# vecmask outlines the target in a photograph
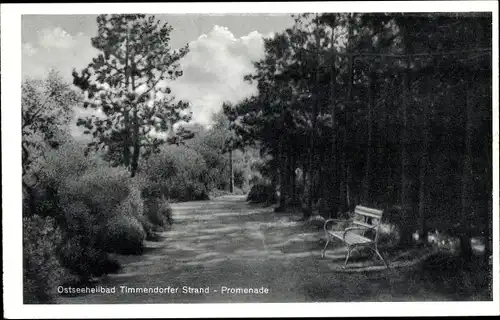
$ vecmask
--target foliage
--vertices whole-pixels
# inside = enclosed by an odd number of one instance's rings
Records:
[[[273,185],[263,183],[259,183],[253,185],[249,193],[248,192],[247,201],[248,201],[252,203],[272,203],[276,201],[276,196],[275,189],[271,186]]]
[[[261,165],[264,177],[280,188],[280,208],[303,197],[307,202],[308,210],[303,211],[306,219],[313,213],[313,204],[322,199],[324,210],[331,216],[351,210],[357,203],[382,209],[400,206],[398,227],[401,243],[407,243],[415,231],[424,232],[430,226],[459,230],[463,235],[466,229],[486,230],[490,215],[491,179],[482,174],[486,172],[491,175],[491,158],[482,156],[491,152],[491,49],[491,16],[487,14],[326,13],[297,15],[294,26],[265,40],[265,58],[255,62],[255,71],[244,78],[257,85],[258,93],[223,111],[232,121],[232,128],[245,145],[258,145],[265,163]],[[488,188],[483,197],[474,195],[479,188]]]
[[[169,199],[174,199],[180,201],[198,200],[207,199],[208,195],[206,182],[208,172],[206,164],[202,156],[194,150],[182,145],[178,146],[172,145],[168,145],[162,147],[160,152],[150,158],[144,166],[144,173],[155,187],[156,185],[163,196]]]
[[[241,139],[236,133],[231,130],[231,125],[230,118],[223,112],[213,114],[214,123],[209,129],[199,128],[189,130],[196,132],[194,138],[186,142],[186,146],[197,151],[205,160],[208,170],[208,175],[207,188],[210,190],[229,190],[231,166],[230,160],[232,159],[232,164],[234,187],[242,189],[246,192],[250,189],[250,180],[253,176],[259,174],[252,165],[259,157],[257,148],[249,146],[244,146]],[[223,104],[224,109],[232,108],[231,104]],[[229,155],[230,149],[232,153],[232,157]]]
[[[62,231],[63,242],[58,255],[63,267],[84,282],[94,277],[118,270],[119,265],[108,257],[108,252],[115,252],[128,254],[142,252],[146,228],[153,229],[145,214],[143,200],[141,196],[142,181],[137,178],[133,182],[125,168],[112,168],[105,162],[85,153],[84,145],[70,141],[56,150],[49,150],[42,159],[31,171],[36,171],[37,182],[35,186],[37,204],[35,213],[55,218]]]
[[[142,223],[132,214],[123,212],[123,213],[112,217],[108,222],[106,226],[106,233],[104,237],[105,241],[103,243],[106,252],[111,252],[123,254],[139,254],[143,252],[144,246],[143,242],[147,236]]]
[[[28,79],[24,81],[21,88],[22,94],[21,105],[22,103],[22,145],[23,177],[29,169],[31,165],[43,151],[52,148],[57,148],[70,134],[64,129],[73,117],[72,107],[78,103],[79,97],[63,80],[59,73],[52,70],[48,74],[44,80]]]
[[[58,246],[60,246],[62,239],[61,231],[57,226],[53,218],[44,218],[37,215],[23,218],[23,275],[24,303],[48,303],[53,302],[56,294],[56,287],[65,275],[65,271],[61,265],[57,257]]]
[[[98,277],[110,273],[117,272],[120,268],[119,264],[115,261],[109,258],[108,254],[100,248],[92,244],[93,240],[88,236],[84,234],[67,234],[60,250],[59,258],[63,266],[73,274],[78,276],[80,282],[85,283],[89,281],[93,277]]]
[[[141,14],[133,15],[99,15],[97,19],[98,35],[92,38],[92,46],[101,52],[80,74],[73,70],[74,84],[85,93],[84,107],[93,109],[99,112],[78,120],[78,124],[86,129],[85,133],[92,134],[93,140],[88,147],[106,150],[109,160],[116,165],[123,165],[129,169],[133,177],[137,170],[140,156],[146,156],[157,151],[157,148],[165,141],[158,135],[172,129],[173,124],[181,120],[188,121],[191,116],[182,112],[189,106],[184,102],[175,100],[166,84],[182,75],[178,61],[188,53],[188,46],[177,51],[171,50],[169,43],[172,27],[166,23],[162,25],[154,17]]]
[[[145,212],[144,214],[149,222],[154,226],[161,230],[161,229],[165,228],[173,223],[172,210],[168,202],[164,198],[160,197],[149,197],[144,200],[145,206]]]
[[[124,201],[131,192],[129,182],[129,178],[126,171],[121,168],[112,168],[100,166],[97,168],[87,171],[82,175],[65,181],[60,191],[62,200],[67,203],[76,202],[82,202],[89,208],[93,215],[99,216],[104,221],[109,217],[113,215],[117,207]]]
[[[155,190],[159,199],[163,196],[168,199],[182,201],[207,199],[209,194],[216,190],[229,191],[231,166],[228,146],[234,134],[229,131],[229,119],[221,112],[214,115],[214,124],[209,128],[194,124],[185,125],[185,129],[194,133],[193,138],[180,145],[170,145],[162,146],[157,154],[153,155],[146,161],[141,169],[141,174],[147,176],[150,191]],[[252,175],[258,175],[252,165],[258,157],[256,148],[241,146],[237,148],[238,144],[234,142],[232,153],[232,159],[234,187],[244,190],[240,193],[248,192]]]

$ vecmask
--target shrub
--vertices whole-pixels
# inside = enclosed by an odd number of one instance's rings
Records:
[[[81,281],[88,281],[91,277],[106,274],[118,270],[119,266],[116,262],[110,260],[108,253],[142,253],[144,236],[144,227],[141,222],[144,218],[142,198],[139,191],[139,187],[130,180],[128,172],[122,168],[112,168],[105,165],[97,167],[91,167],[79,176],[69,178],[61,184],[60,192],[61,206],[64,213],[68,239],[61,253],[61,258],[67,268],[80,277]]]
[[[167,198],[180,201],[201,200],[208,200],[208,170],[205,161],[201,155],[196,151],[183,146],[170,146],[163,147],[160,153],[148,159],[143,168],[143,171],[152,185],[156,185],[161,189],[161,194]]]
[[[111,215],[106,221],[104,229],[104,238],[103,243],[107,252],[111,252],[125,254],[137,254],[142,252],[143,248],[143,241],[146,236],[146,229],[149,227],[146,216],[144,214],[144,205],[138,185],[131,183],[128,187],[129,194],[119,205],[112,209]]]
[[[66,180],[60,191],[61,195],[65,203],[80,202],[84,203],[90,209],[92,213],[98,217],[100,222],[105,222],[116,207],[130,195],[130,180],[128,172],[122,168],[101,167],[87,171],[79,177],[75,177]]]
[[[39,176],[43,185],[45,186],[49,185],[57,189],[68,177],[78,177],[85,173],[88,169],[97,167],[97,160],[85,155],[85,145],[77,142],[72,143],[65,143],[57,149],[54,149],[47,152],[44,157],[40,159],[34,169],[35,171],[37,166],[40,167]]]
[[[163,228],[173,223],[172,215],[172,211],[169,203],[165,199],[157,198],[152,198],[154,199],[149,199],[145,201],[145,215],[147,219],[153,226]]]
[[[110,220],[106,226],[106,231],[103,242],[104,248],[107,252],[112,252],[122,254],[139,254],[143,252],[144,246],[143,242],[147,236],[142,223],[133,215],[125,213],[123,214],[116,215]]]
[[[228,192],[224,190],[216,189],[212,189],[209,194],[209,198],[212,199],[223,196],[228,194]]]
[[[32,180],[28,184],[32,186],[27,194],[26,212],[32,215],[48,216],[56,218],[58,223],[64,223],[64,211],[61,205],[61,193],[66,191],[66,181],[73,181],[86,173],[92,168],[96,168],[97,163],[96,159],[85,156],[85,145],[73,142],[69,142],[64,144],[57,149],[53,149],[46,152],[43,157],[38,158],[26,176],[26,180]]]
[[[62,205],[64,212],[65,229],[70,233],[77,234],[86,234],[88,235],[96,233],[95,229],[96,223],[96,217],[92,215],[90,209],[87,205],[80,201],[74,201],[76,202],[63,203]]]
[[[276,193],[273,187],[269,184],[260,183],[253,186],[252,187],[247,197],[247,201],[254,203],[272,203],[276,201],[277,200]]]
[[[388,223],[384,223],[383,220],[379,228],[379,237],[378,244],[385,247],[394,247],[399,243],[400,239],[399,231],[398,230],[396,226]]]
[[[59,261],[57,257],[58,246],[61,244],[61,233],[52,218],[44,218],[37,216],[23,218],[23,281],[24,303],[30,304],[35,303],[49,303],[54,301],[55,293],[55,286],[57,286],[66,273]]]
[[[235,187],[233,189],[233,194],[236,195],[245,195],[245,193],[241,188]]]
[[[141,222],[144,221],[143,202],[139,190],[139,186],[131,182],[127,171],[121,168],[114,168],[104,166],[89,170],[82,175],[65,182],[61,194],[62,202],[68,227],[74,233],[87,239],[83,247],[107,252],[136,253],[142,250],[142,244],[138,244],[144,239],[144,227]]]
[[[102,249],[95,246],[93,239],[85,235],[71,235],[67,237],[62,246],[59,255],[62,265],[69,270],[72,274],[77,275],[82,283],[86,283],[94,276],[98,277],[108,273],[117,272],[120,268],[118,262],[111,260],[106,252]]]
[[[64,209],[68,221],[85,221],[76,233],[90,237],[89,244],[106,252],[129,253],[139,253],[142,249],[142,241],[148,224],[144,215],[144,206],[140,191],[140,183],[136,183],[131,180],[127,171],[122,168],[102,167],[86,171],[82,176],[66,182],[62,197],[64,201]]]

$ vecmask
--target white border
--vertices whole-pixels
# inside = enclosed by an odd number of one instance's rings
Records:
[[[72,4],[1,4],[1,73],[2,154],[3,242],[4,294],[5,318],[84,318],[179,317],[251,317],[274,316],[280,317],[339,316],[402,316],[406,315],[427,316],[490,315],[499,314],[499,229],[499,176],[498,73],[498,3],[494,1],[452,1],[378,2],[361,2],[223,3],[168,3]],[[185,304],[151,305],[126,304],[114,305],[58,305],[44,306],[22,305],[22,275],[21,172],[21,122],[20,118],[21,74],[21,14],[88,14],[111,13],[228,13],[272,13],[325,12],[377,12],[448,12],[487,11],[493,13],[493,192],[493,263],[494,269],[493,302],[415,302],[337,303],[235,304],[198,304],[194,307]]]

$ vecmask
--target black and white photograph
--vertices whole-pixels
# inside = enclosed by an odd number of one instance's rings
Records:
[[[183,3],[45,4],[1,5],[2,134],[4,286],[4,302],[11,317],[93,317],[110,308],[116,317],[255,316],[451,315],[498,314],[498,213],[498,2],[492,1],[378,2],[265,3]]]

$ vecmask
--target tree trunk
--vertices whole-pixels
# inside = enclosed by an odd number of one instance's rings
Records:
[[[482,211],[480,217],[482,224],[484,239],[484,258],[487,265],[492,254],[492,244],[491,240],[492,230],[492,197],[493,193],[492,186],[492,166],[491,149],[487,148],[488,151],[485,159],[487,159],[485,168],[486,186],[486,194],[487,200],[483,198],[480,206]],[[480,21],[477,25],[476,47],[486,47],[490,45],[484,29],[486,25],[485,26]],[[486,87],[480,86],[481,94],[482,97],[488,97],[487,102],[482,99],[481,103],[491,111],[491,93],[489,88],[485,90]],[[492,135],[487,135],[486,142],[488,146],[492,146]]]
[[[302,191],[304,195],[306,194],[307,190],[307,169],[305,161],[303,161],[302,164]]]
[[[408,175],[409,167],[408,142],[408,118],[409,102],[411,98],[409,72],[410,74],[410,65],[411,61],[409,57],[407,69],[404,73],[403,89],[402,118],[402,128],[400,148],[401,148],[401,197],[402,219],[400,245],[404,247],[411,246],[413,229],[413,217],[410,200],[409,187],[410,179]]]
[[[234,181],[233,164],[233,151],[232,148],[229,152],[229,165],[230,169],[229,171],[230,175],[229,180],[229,192],[232,193],[234,192]]]
[[[130,170],[130,164],[131,156],[130,149],[130,145],[129,140],[130,142],[129,135],[130,133],[128,116],[126,116],[125,119],[125,129],[123,141],[123,158],[124,166],[128,169],[126,170]]]
[[[379,106],[375,103],[376,108],[374,113],[379,116],[374,118],[377,125],[376,130],[377,161],[376,159],[377,168],[376,172],[377,172],[375,179],[382,183],[378,183],[376,188],[377,192],[376,203],[377,207],[382,208],[390,203],[385,200],[385,194],[387,186],[388,185],[384,185],[384,181],[386,178],[386,174],[385,167],[389,163],[385,161],[385,154],[388,153],[387,146],[387,142],[384,137],[383,132],[389,130],[386,121],[386,103],[382,102]],[[376,87],[376,92],[381,92],[381,96],[386,97],[386,93],[381,91],[386,89],[382,87]]]
[[[368,104],[368,115],[367,119],[368,131],[368,144],[366,150],[365,180],[364,191],[364,199],[365,204],[370,205],[370,195],[372,168],[371,163],[372,159],[372,145],[373,143],[372,138],[373,122],[373,118],[372,114],[374,106],[374,93],[373,82],[375,77],[374,72],[370,71],[369,77],[368,90],[369,101]]]
[[[320,58],[319,54],[320,44],[320,37],[316,34],[316,50],[318,50],[317,61],[318,68],[316,68],[314,77],[315,81],[313,92],[314,98],[312,113],[312,119],[310,135],[309,164],[310,181],[309,190],[307,211],[304,211],[304,218],[308,218],[312,214],[313,208],[313,199],[315,194],[314,173],[316,169],[314,163],[315,143],[315,133],[316,129],[318,112],[319,100],[319,72]]]
[[[345,119],[344,124],[344,132],[342,149],[342,154],[344,194],[345,198],[343,199],[343,203],[344,211],[350,210],[350,192],[349,188],[350,184],[350,167],[349,154],[347,149],[349,137],[349,132],[348,128],[349,122],[349,112],[353,105],[353,94],[352,90],[353,84],[353,54],[348,55],[348,73],[347,96],[346,107],[344,111],[344,115]],[[353,14],[350,14],[348,28],[348,35],[347,52],[351,53],[352,44],[353,40]]]
[[[279,137],[279,153],[278,157],[279,161],[279,187],[280,191],[279,200],[279,205],[276,211],[284,211],[286,204],[286,157],[284,147],[284,137],[283,131]]]
[[[276,198],[277,182],[278,178],[276,174],[276,172],[273,172],[271,178],[271,187],[269,190],[268,198],[269,202],[274,203],[276,202]]]
[[[292,201],[295,205],[297,202],[297,186],[296,179],[297,181],[296,172],[296,156],[292,148],[291,153],[292,157],[291,161],[292,165],[291,164],[292,182],[292,188],[291,186],[292,192]]]
[[[288,200],[293,204],[295,200],[295,178],[294,157],[293,148],[292,146],[289,142],[287,145],[287,190]]]
[[[312,129],[311,130],[311,135],[308,159],[308,166],[309,170],[308,171],[309,177],[308,192],[307,209],[307,214],[304,215],[304,218],[308,218],[312,213],[313,207],[313,199],[315,191],[314,182],[314,168],[313,164],[314,160],[314,154],[313,156],[314,150],[314,140],[313,133],[314,129]],[[313,116],[314,118],[314,113],[315,111],[313,109]],[[315,124],[314,122],[313,127],[314,128]]]
[[[463,159],[463,172],[462,181],[461,204],[461,208],[462,226],[460,226],[462,230],[460,238],[462,257],[467,260],[470,260],[472,254],[470,230],[472,221],[471,212],[472,209],[470,196],[471,192],[470,188],[472,173],[472,148],[471,144],[472,126],[472,114],[473,110],[471,86],[473,85],[474,81],[471,82],[466,90],[466,121],[465,126],[466,130],[465,135],[465,147]]]
[[[131,177],[135,177],[138,168],[138,164],[140,155],[140,136],[139,132],[140,126],[138,115],[138,109],[137,111],[138,106],[135,106],[134,114],[133,127],[134,134],[133,135],[133,150],[131,168]]]
[[[350,188],[352,179],[352,172],[349,165],[347,165],[346,172],[346,196],[347,210],[350,211],[351,211],[352,207],[352,203],[351,190]]]
[[[319,160],[317,171],[318,171],[318,175],[315,194],[317,195],[316,199],[318,199],[322,201],[324,200],[325,188],[325,179],[323,179],[325,172],[324,164],[326,159],[325,158],[325,149],[323,148],[318,148],[316,152],[317,153],[317,157]]]
[[[492,236],[491,238],[492,233],[491,229],[492,223],[492,193],[488,193],[488,200],[486,208],[483,215],[483,225],[485,226],[484,235],[485,240],[484,241],[485,245],[484,254],[484,259],[488,262],[490,257],[492,254]],[[489,175],[487,176],[491,177],[491,172],[492,171],[488,170]]]
[[[487,159],[486,164],[485,171],[485,175],[487,182],[486,190],[485,195],[486,199],[483,200],[482,211],[482,223],[484,230],[484,244],[485,242],[484,257],[487,263],[489,259],[492,254],[492,229],[493,223],[492,219],[493,205],[492,200],[493,202],[492,167],[493,169],[491,148],[486,148],[487,152],[485,158]],[[488,135],[487,141],[486,142],[487,146],[492,146],[492,135]],[[488,109],[491,109],[491,100],[489,100],[487,104]],[[491,94],[488,89],[486,96],[489,96],[491,99]]]
[[[409,32],[411,21],[407,20],[401,24],[401,31],[405,48],[405,52],[408,56],[406,63],[406,69],[403,75],[403,82],[402,125],[401,142],[400,146],[401,150],[401,201],[402,219],[400,243],[401,247],[406,247],[410,246],[413,240],[413,234],[412,236],[415,221],[410,200],[410,193],[409,186],[410,182],[409,171],[409,156],[408,151],[409,141],[408,126],[409,118],[408,114],[410,106],[410,102],[413,98],[411,95],[411,82],[410,78],[411,66],[412,41],[411,32]]]
[[[384,134],[382,139],[384,140],[383,147],[384,151],[382,160],[384,167],[385,180],[384,197],[384,201],[387,206],[391,206],[395,204],[394,197],[394,177],[393,179],[394,171],[389,164],[394,164],[393,157],[393,147],[390,139],[392,139],[391,130],[392,127],[390,110],[392,110],[394,106],[394,97],[390,94],[391,90],[389,89],[394,85],[390,80],[385,91],[385,95],[388,97],[385,103],[385,107],[383,117],[383,126],[382,126]]]
[[[430,131],[429,122],[431,115],[430,110],[432,110],[432,94],[429,77],[424,84],[427,92],[427,101],[423,103],[422,120],[423,131],[422,129],[423,140],[421,154],[419,180],[420,180],[419,193],[419,239],[423,239],[422,241],[426,242],[428,230],[426,221],[427,217],[428,203],[427,180],[427,175],[429,163],[429,151]]]
[[[131,158],[130,149],[130,137],[131,133],[129,113],[129,104],[127,101],[124,107],[124,131],[123,144],[124,142],[123,149],[123,156],[124,166],[130,171],[130,156]],[[127,30],[127,37],[125,49],[125,86],[127,91],[129,91],[130,82],[129,53],[128,47],[129,41],[129,30]]]
[[[336,120],[336,80],[337,72],[335,63],[336,61],[336,57],[334,55],[331,70],[331,106],[332,128],[332,145],[331,160],[332,184],[331,182],[332,189],[330,190],[332,199],[332,205],[331,207],[332,211],[330,214],[332,218],[336,218],[338,211],[338,196],[339,188],[337,172],[338,172],[337,141],[337,132],[338,130]],[[332,44],[333,42],[333,32],[332,34]]]

